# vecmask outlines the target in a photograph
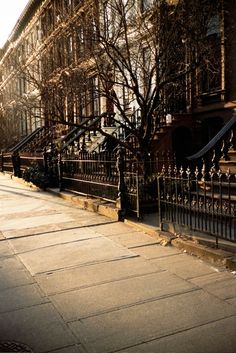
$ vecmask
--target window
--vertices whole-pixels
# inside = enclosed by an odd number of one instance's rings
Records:
[[[210,18],[207,24],[207,33],[206,31],[207,41],[208,59],[206,65],[202,68],[201,81],[201,93],[206,93],[213,92],[217,90],[221,89],[221,53],[220,18],[218,13]]]
[[[100,111],[100,107],[99,92],[99,86],[98,77],[93,77],[91,81],[92,88],[92,110],[94,115],[99,115]]]
[[[215,15],[211,17],[208,22],[207,27],[207,36],[215,35],[219,35],[220,33],[220,20],[219,15]]]
[[[153,0],[141,0],[141,12],[144,12],[150,9],[153,4]]]

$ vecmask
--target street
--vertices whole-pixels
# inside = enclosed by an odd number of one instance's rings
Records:
[[[236,277],[235,273],[214,266],[169,246],[161,246],[158,240],[121,222],[117,222],[103,216],[79,208],[75,205],[52,194],[32,188],[5,175],[0,174],[0,337],[0,348],[3,341],[20,342],[30,347],[36,353],[172,353],[236,353]]]

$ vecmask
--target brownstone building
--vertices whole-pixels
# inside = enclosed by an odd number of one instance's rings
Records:
[[[145,118],[140,107],[140,101],[145,99],[150,103],[145,95],[149,88],[152,95],[157,77],[150,75],[152,60],[157,60],[150,52],[155,43],[161,47],[165,40],[157,39],[151,43],[144,32],[153,21],[154,15],[167,25],[160,30],[168,28],[167,24],[173,20],[170,9],[176,8],[181,1],[135,1],[138,9],[136,13],[145,25],[130,20],[130,10],[124,7],[128,20],[129,32],[127,36],[133,57],[129,58],[140,78],[135,77],[136,84],[126,81],[126,77],[131,77],[133,73],[129,69],[126,58],[123,62],[124,71],[114,68],[116,77],[111,80],[108,71],[102,71],[111,52],[107,44],[115,32],[121,44],[120,34],[115,26],[119,14],[113,13],[112,1],[105,3],[101,1],[55,0],[37,1],[30,0],[20,17],[1,53],[1,79],[0,84],[2,113],[14,128],[16,139],[28,135],[41,126],[57,125],[57,135],[64,135],[71,129],[70,125],[79,124],[89,117],[93,118],[109,111],[115,113],[116,119],[113,125],[118,126],[121,120],[123,128],[126,123],[130,132],[133,125],[128,124],[130,120],[142,119],[141,128]],[[166,103],[160,103],[155,97],[158,107],[155,111],[153,100],[150,110],[150,124],[154,130],[152,148],[159,151],[168,150],[175,152],[180,165],[186,156],[195,152],[210,140],[233,115],[235,106],[235,88],[234,59],[235,53],[234,14],[236,10],[233,1],[217,0],[209,12],[208,17],[203,17],[205,34],[204,43],[199,43],[191,36],[182,35],[180,44],[176,37],[172,36],[173,58],[168,60],[168,72],[183,69],[183,63],[187,66],[195,56],[205,56],[203,61],[181,76],[178,82],[171,82],[170,90],[166,88],[159,92],[159,100]],[[140,64],[136,61],[134,45],[130,45],[130,38],[135,42],[132,31],[136,31],[136,35],[142,44],[142,52]],[[208,1],[199,1],[195,10],[209,6]],[[100,47],[99,41],[110,32]],[[122,62],[122,56],[117,54],[117,62]],[[110,57],[110,66],[114,65],[114,57]],[[140,85],[138,94],[134,89],[135,85]],[[204,39],[199,31],[199,42]],[[206,47],[206,51],[201,51],[201,45]],[[100,50],[103,44],[104,53]],[[145,87],[151,82],[150,88]],[[182,61],[179,66],[179,57]],[[159,16],[161,10],[163,15]],[[198,47],[193,51],[194,46]]]

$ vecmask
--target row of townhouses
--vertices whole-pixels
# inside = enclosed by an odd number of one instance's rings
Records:
[[[4,154],[13,161],[13,168],[17,171],[16,160],[22,159],[18,169],[19,173],[26,170],[24,154],[44,163],[45,168],[58,176],[58,163],[60,183],[64,182],[64,187],[115,201],[112,188],[120,186],[119,195],[127,194],[122,206],[140,213],[140,204],[158,201],[159,205],[170,198],[176,206],[178,199],[181,207],[174,221],[178,223],[191,223],[195,219],[191,207],[202,216],[204,208],[207,213],[224,214],[226,208],[230,212],[226,219],[226,235],[231,238],[235,228],[234,182],[231,178],[235,177],[235,134],[236,81],[235,64],[236,48],[235,23],[236,5],[232,0],[125,0],[30,0],[24,10],[1,51],[0,60],[0,103],[2,166],[4,171]],[[201,181],[191,191],[190,199],[185,202],[182,189],[171,196],[173,189],[168,190],[164,181],[144,183],[153,175],[163,175],[188,178],[189,167]],[[86,189],[93,178],[102,188],[111,190],[106,195],[99,193],[95,184]],[[232,195],[228,204],[224,203],[224,196],[229,190]],[[177,190],[182,185],[180,180],[173,188]],[[180,214],[187,203],[188,207],[187,213]],[[222,181],[221,172],[226,174],[227,181]],[[207,229],[214,233],[209,222]],[[224,189],[215,181],[224,183]],[[217,197],[222,199],[218,207]],[[207,199],[207,193],[211,195],[211,200]],[[201,209],[202,199],[205,206]],[[217,184],[217,190],[212,189]]]

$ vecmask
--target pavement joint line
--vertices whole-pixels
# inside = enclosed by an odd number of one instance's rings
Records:
[[[163,335],[154,337],[147,340],[143,340],[136,344],[123,347],[118,349],[119,350],[114,350],[106,352],[107,353],[118,353],[123,351],[126,349],[137,347],[143,344],[148,344],[148,343],[160,340],[164,338],[170,337],[186,332],[202,327],[206,326],[210,324],[216,323],[232,317],[236,317],[235,313],[234,315],[231,315],[204,323],[203,324],[195,325],[190,327],[186,327],[182,329],[174,331],[175,332]]]
[[[173,272],[174,273],[170,272],[175,275],[179,278],[183,280],[187,281],[187,282],[192,284],[191,280],[203,277],[208,275],[212,273],[208,273],[204,274],[191,277],[189,277],[187,278],[178,274]]]
[[[155,260],[166,258],[170,258],[175,256],[179,256],[182,255],[182,252],[178,253],[177,253],[165,255],[160,255],[162,256],[147,258],[149,257],[145,258],[145,259],[150,261]],[[139,256],[143,257],[146,255],[141,255]],[[161,246],[160,244],[157,245]]]
[[[160,245],[160,242],[155,242],[151,243],[141,244],[139,245],[127,246],[128,249],[136,249],[150,246],[155,245]]]
[[[140,258],[140,256],[138,255],[134,255],[124,258],[123,257],[119,258],[112,259],[102,260],[99,262],[88,263],[73,265],[69,267],[62,268],[53,270],[49,270],[45,272],[36,273],[34,276],[43,276],[46,274],[50,275],[55,273],[60,272],[66,271],[69,269],[76,269],[82,267],[86,267],[95,266],[98,264],[102,263],[116,262],[124,260],[131,260],[135,258]]]
[[[72,240],[58,243],[45,246],[41,247],[38,247],[33,249],[20,252],[13,250],[15,251],[14,254],[16,255],[20,255],[41,250],[58,246],[63,245],[76,243],[90,240],[95,239],[102,238],[98,236],[95,236],[93,237],[75,240]],[[13,247],[14,249],[14,245],[12,245]]]
[[[153,274],[157,274],[165,272],[168,272],[165,270],[161,270],[163,269],[155,271],[154,271],[146,273],[128,276],[119,278],[119,279],[110,280],[98,282],[90,285],[86,285],[75,287],[58,292],[52,292],[49,294],[47,294],[48,297],[52,297],[53,296],[62,294],[66,293],[79,291],[85,289],[102,286],[107,284],[119,282],[127,280],[134,278],[137,278],[147,276]],[[190,284],[194,285],[191,283],[190,283]]]
[[[33,282],[24,283],[19,285],[8,287],[1,289],[1,293],[5,291],[17,288],[21,288],[29,286],[33,286],[38,287],[37,290],[40,294],[42,297],[43,299],[46,296],[44,292],[41,288],[36,280],[32,277],[31,277],[33,281]]]
[[[52,304],[50,300],[44,300],[46,301],[36,303],[36,304],[29,305],[25,305],[22,307],[17,308],[4,311],[0,311],[0,315],[8,314],[10,313],[17,312],[23,310],[32,308],[40,306],[47,304]],[[0,353],[2,353],[1,350]]]
[[[194,287],[191,289],[187,290],[170,294],[149,298],[141,301],[138,301],[127,304],[122,305],[118,307],[114,307],[107,310],[102,310],[92,314],[82,317],[75,318],[71,320],[68,320],[65,322],[70,323],[75,322],[79,320],[81,321],[89,318],[107,314],[114,312],[123,310],[137,306],[140,306],[145,304],[167,299],[167,298],[171,298],[190,293],[200,291],[203,289],[198,287]]]
[[[74,348],[74,347],[76,348],[82,346],[82,343],[76,343],[74,344],[63,346],[60,347],[52,350],[49,350],[41,352],[42,353],[55,353],[60,352],[63,348],[63,350],[69,348]],[[83,345],[82,349],[83,347],[84,353],[88,352],[87,351],[87,349],[86,351]]]
[[[30,237],[47,234],[58,232],[66,231],[71,230],[75,230],[77,229],[94,227],[98,225],[100,225],[100,222],[99,224],[85,225],[83,225],[76,227],[63,228],[61,229],[49,231],[37,233],[31,234],[26,234],[15,237],[6,237],[3,230],[2,234],[4,237],[4,239],[0,239],[0,243],[2,241],[8,240],[12,240],[17,239]],[[106,223],[102,223],[102,225],[104,225],[108,223],[104,222]],[[115,222],[110,222],[109,224]],[[100,234],[101,233],[95,232],[96,233]],[[27,229],[31,229],[29,228],[24,228]],[[8,229],[7,231],[9,231]]]
[[[34,273],[33,277],[34,276],[38,275],[42,275],[46,273],[53,272],[61,271],[69,269],[89,266],[97,264],[109,262],[109,259],[103,259],[105,260],[93,261],[75,265],[67,266],[68,267],[63,267],[55,269],[50,269],[46,271],[38,272]],[[139,257],[139,254],[138,256],[134,255],[125,255],[127,256],[123,256],[112,259],[112,261],[116,261],[117,259],[119,260],[123,259]]]
[[[6,288],[1,289],[1,292],[6,290],[15,289],[19,288],[26,285],[37,284],[38,284],[33,278],[32,276],[32,282],[28,282],[27,284],[14,285],[9,287],[4,287]]]
[[[48,209],[44,210],[35,211],[35,209],[33,210],[33,214],[28,215],[28,212],[26,211],[21,212],[11,213],[11,220],[14,219],[23,218],[27,218],[25,219],[31,218],[48,215],[52,215],[57,214],[55,215],[62,214],[62,212],[60,211],[52,210]],[[5,218],[9,216],[9,214],[4,214],[0,215],[0,220]]]

